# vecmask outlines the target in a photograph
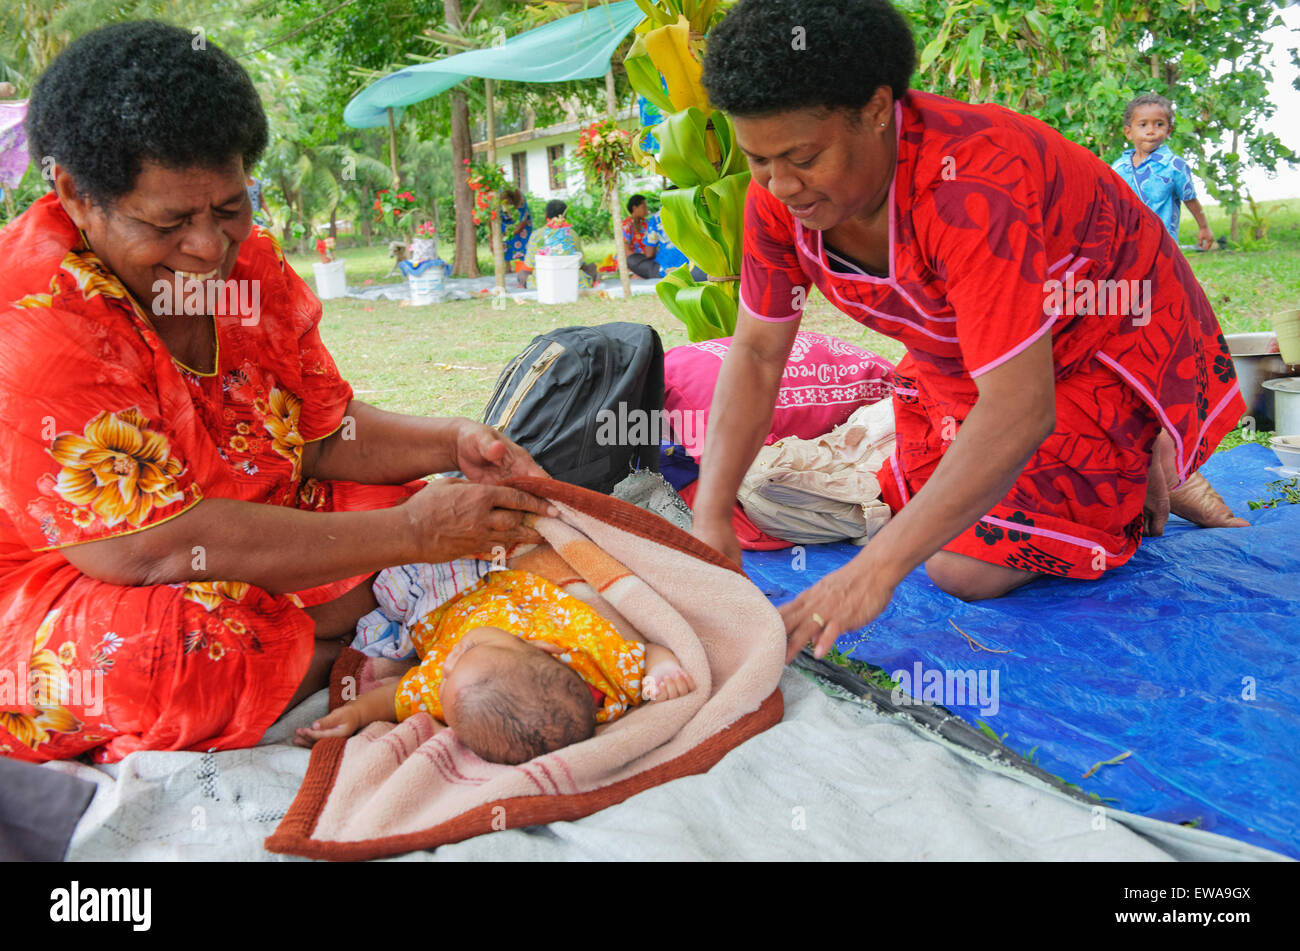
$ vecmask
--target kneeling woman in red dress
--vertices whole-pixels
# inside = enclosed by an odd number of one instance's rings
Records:
[[[729,516],[736,489],[761,444],[808,290],[813,286],[849,317],[907,345],[895,379],[897,450],[879,478],[895,517],[854,560],[783,607],[792,655],[813,639],[819,653],[884,610],[900,580],[921,563],[939,588],[966,599],[995,597],[1044,575],[1092,579],[1130,559],[1145,533],[1159,533],[1170,510],[1205,525],[1240,526],[1197,470],[1244,411],[1228,349],[1210,305],[1179,250],[1155,217],[1104,162],[1039,121],[992,105],[971,105],[908,89],[916,53],[904,18],[885,0],[743,0],[711,35],[703,80],[714,105],[730,113],[753,174],[746,211],[741,316],[715,392],[696,506],[696,536],[740,560]]]

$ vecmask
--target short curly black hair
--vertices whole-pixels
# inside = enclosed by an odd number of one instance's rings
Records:
[[[236,156],[242,157],[245,170],[251,170],[265,150],[268,139],[267,121],[260,99],[246,71],[233,58],[198,34],[156,21],[133,21],[99,28],[78,38],[51,64],[33,88],[25,124],[32,156],[49,157],[70,173],[79,190],[98,203],[110,204],[133,190],[144,161],[153,161],[170,168],[221,168]]]
[[[1129,126],[1137,109],[1144,106],[1154,105],[1163,109],[1166,113],[1168,123],[1172,127],[1174,120],[1174,105],[1169,99],[1161,95],[1153,93],[1144,93],[1133,98],[1126,106],[1123,118],[1123,126]]]
[[[890,87],[896,100],[905,94],[916,63],[915,42],[906,19],[888,0],[742,0],[710,34],[702,81],[713,105],[731,114],[755,117],[808,108],[861,110],[881,86]]]

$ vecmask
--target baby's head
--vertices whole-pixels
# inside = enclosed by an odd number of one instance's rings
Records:
[[[499,628],[482,626],[466,633],[444,660],[440,698],[446,722],[463,744],[486,761],[515,765],[594,736],[597,709],[589,688],[577,673],[552,657],[553,646],[525,641]]]
[[[1124,133],[1126,138],[1136,146],[1140,145],[1152,151],[1162,145],[1172,132],[1174,117],[1173,103],[1165,97],[1154,93],[1148,93],[1137,96],[1128,103],[1124,114]]]

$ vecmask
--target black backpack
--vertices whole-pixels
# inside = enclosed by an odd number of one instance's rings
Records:
[[[607,494],[636,468],[658,471],[661,422],[664,399],[664,353],[658,333],[648,325],[620,322],[591,327],[566,327],[538,336],[503,370],[485,410],[484,421],[526,449],[553,478]]]

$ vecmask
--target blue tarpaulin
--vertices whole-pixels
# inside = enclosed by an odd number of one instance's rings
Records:
[[[898,587],[890,607],[869,626],[839,639],[839,651],[892,672],[906,670],[911,694],[920,696],[941,679],[948,689],[940,703],[973,724],[982,721],[1014,750],[1118,809],[1210,830],[1300,858],[1300,506],[1284,504],[1272,510],[1249,511],[1247,501],[1264,497],[1278,460],[1262,446],[1248,445],[1212,457],[1202,469],[1235,512],[1250,520],[1252,528],[1206,530],[1172,517],[1163,536],[1146,539],[1132,561],[1094,582],[1044,578],[999,599],[968,604],[939,591],[919,568]],[[784,603],[861,551],[848,543],[744,555],[745,571],[776,604]],[[1083,778],[1094,765],[1127,752],[1132,755]],[[974,648],[953,624],[987,649]]]

